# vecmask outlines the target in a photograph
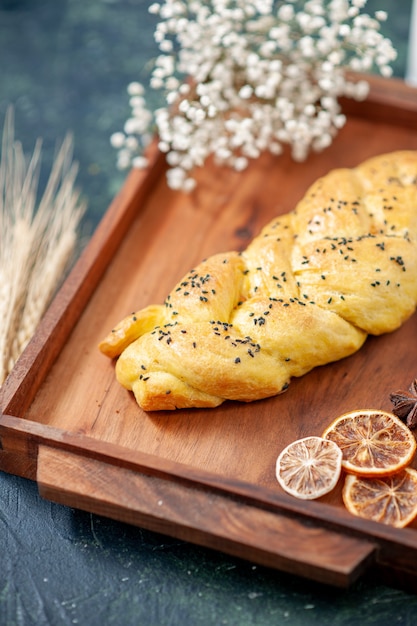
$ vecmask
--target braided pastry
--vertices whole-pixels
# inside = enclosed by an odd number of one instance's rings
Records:
[[[398,328],[414,312],[417,302],[417,152],[401,151],[370,159],[354,169],[337,169],[315,182],[294,210],[270,222],[244,251],[213,255],[189,272],[174,288],[163,305],[151,305],[121,321],[100,344],[101,351],[111,357],[120,356],[116,364],[116,378],[126,388],[132,391],[143,410],[166,410],[189,407],[216,407],[227,399],[247,402],[279,394],[287,388],[291,378],[301,376],[313,368],[345,357],[360,349],[368,334],[378,335]]]

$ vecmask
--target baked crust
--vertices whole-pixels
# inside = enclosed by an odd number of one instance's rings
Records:
[[[133,392],[139,405],[147,411],[194,407],[215,407],[228,399],[248,402],[278,394],[287,388],[292,377],[302,376],[313,368],[348,356],[360,348],[369,334],[377,335],[395,330],[416,310],[417,296],[417,152],[401,151],[371,158],[354,169],[336,169],[315,182],[293,211],[271,221],[242,253],[232,252],[214,255],[193,269],[176,284],[163,305],[151,305],[123,319],[100,344],[100,350],[109,357],[117,357],[116,376],[121,385]]]

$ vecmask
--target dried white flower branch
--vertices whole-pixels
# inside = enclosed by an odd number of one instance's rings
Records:
[[[73,141],[71,135],[67,135],[56,155],[45,190],[38,203],[37,197],[41,155],[41,140],[37,141],[31,158],[27,161],[20,143],[14,140],[14,126],[13,111],[10,107],[5,118],[0,166],[0,386],[4,381],[35,331],[76,250],[78,239],[77,231],[85,206],[74,186],[78,167],[72,160]]]
[[[391,42],[380,33],[380,25],[388,16],[380,10],[373,17],[363,12],[367,0],[167,0],[150,5],[150,11],[159,17],[154,36],[162,53],[157,57],[150,84],[151,88],[165,93],[166,105],[152,113],[147,109],[142,85],[134,81],[128,87],[132,114],[125,124],[124,131],[112,134],[111,143],[118,151],[118,168],[147,166],[142,151],[148,140],[151,126],[155,123],[161,151],[165,153],[169,167],[167,175],[170,187],[190,191],[196,186],[191,171],[212,155],[218,163],[242,170],[265,150],[278,155],[286,144],[290,146],[293,158],[300,161],[306,158],[310,150],[319,151],[329,146],[346,120],[338,103],[341,96],[364,100],[368,92],[367,80],[349,81],[346,77],[346,69],[362,72],[378,71],[386,77],[392,74],[390,63],[397,57]]]

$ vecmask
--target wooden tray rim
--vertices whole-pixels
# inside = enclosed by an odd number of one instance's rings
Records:
[[[415,529],[399,529],[351,516],[346,516],[334,506],[321,502],[298,500],[264,486],[255,485],[249,482],[236,479],[230,480],[218,474],[141,451],[132,450],[112,443],[97,440],[84,434],[73,433],[30,421],[23,425],[20,418],[3,414],[0,423],[0,441],[3,434],[12,431],[16,439],[21,439],[29,442],[30,451],[35,454],[38,446],[43,445],[70,452],[108,464],[132,470],[142,475],[153,476],[197,489],[209,491],[244,501],[252,506],[309,519],[334,530],[348,529],[352,534],[371,540],[378,539],[388,544],[395,543],[401,536],[401,542],[406,549],[415,551],[417,557],[417,538]]]

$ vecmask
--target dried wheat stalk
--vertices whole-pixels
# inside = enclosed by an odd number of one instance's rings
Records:
[[[31,159],[26,159],[21,146],[14,138],[13,111],[11,107],[7,113],[4,127],[0,165],[0,385],[2,384],[33,334],[74,255],[78,240],[77,231],[85,206],[74,186],[77,173],[77,164],[72,161],[73,139],[68,134],[55,156],[48,182],[41,198],[37,202],[41,151],[41,140],[37,141]]]

